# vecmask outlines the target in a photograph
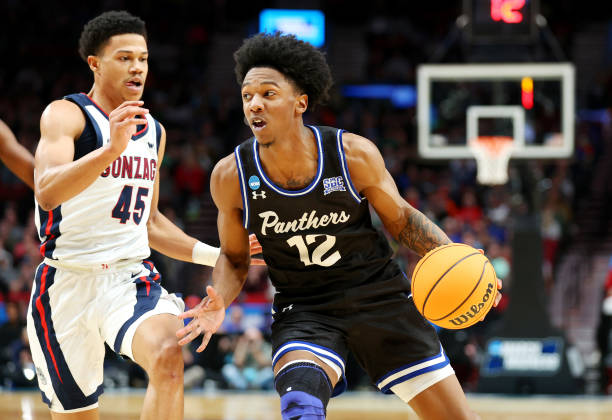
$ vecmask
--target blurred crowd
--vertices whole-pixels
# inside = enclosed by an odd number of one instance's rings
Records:
[[[166,126],[168,142],[161,168],[160,210],[177,224],[207,243],[217,243],[214,207],[209,196],[208,177],[215,163],[251,134],[243,123],[241,101],[229,67],[225,85],[209,86],[205,76],[211,38],[216,31],[243,31],[251,25],[260,8],[258,4],[233,8],[230,1],[217,1],[210,12],[208,2],[180,3],[157,14],[152,10],[154,2],[142,1],[140,10],[130,10],[146,19],[150,33],[150,71],[144,98],[148,108]],[[511,167],[508,184],[488,188],[477,184],[475,162],[471,160],[424,164],[419,158],[416,145],[415,108],[395,108],[388,100],[345,100],[335,91],[330,104],[310,112],[305,118],[308,123],[341,127],[373,140],[381,150],[387,167],[404,198],[444,229],[451,239],[484,250],[507,289],[512,281],[512,254],[511,241],[513,216],[526,210],[520,174]],[[0,15],[19,37],[0,37],[2,57],[17,57],[0,65],[0,117],[14,130],[20,142],[33,152],[37,144],[39,116],[48,102],[69,93],[90,90],[90,72],[75,52],[81,26],[97,12],[82,2],[64,1],[51,20],[45,17],[45,11],[25,2],[2,2]],[[35,378],[24,327],[35,268],[42,260],[34,221],[32,192],[0,164],[0,387],[34,387]],[[196,353],[193,347],[186,347],[184,353],[186,387],[191,388],[272,389],[272,374],[269,335],[271,297],[274,293],[265,268],[252,267],[242,294],[230,309],[220,332],[214,336],[205,353]],[[601,125],[578,121],[576,155],[571,161],[531,162],[529,168],[535,175],[537,193],[540,200],[545,284],[549,289],[554,284],[556,262],[571,231],[577,199],[585,192],[577,187],[588,182],[604,134]],[[415,83],[415,67],[429,56],[436,42],[441,42],[458,13],[460,5],[438,14],[438,8],[422,6],[426,19],[402,26],[388,16],[371,18],[365,32],[365,68],[355,72],[360,82],[390,82]],[[486,331],[499,320],[509,300],[507,293],[498,307],[479,325],[460,332],[440,331],[440,335],[459,378],[466,390],[475,390]],[[168,290],[182,294],[189,308],[199,301],[210,277],[211,269],[173,261],[154,252],[152,256]],[[105,375],[105,387],[144,386],[147,381],[143,370],[108,351]],[[345,25],[353,19],[367,19],[343,0],[327,11],[329,20]],[[410,275],[419,257],[389,237],[403,270]],[[372,387],[355,362],[350,359],[347,368],[350,390]],[[571,42],[571,28],[561,19],[559,35],[563,45]],[[604,78],[593,104],[600,104],[612,84]],[[107,1],[103,9],[126,7],[122,1]]]

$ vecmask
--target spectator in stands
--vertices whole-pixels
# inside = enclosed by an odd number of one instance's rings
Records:
[[[4,348],[11,345],[12,342],[20,337],[25,323],[23,319],[20,315],[19,306],[15,301],[9,301],[5,303],[5,309],[7,320],[4,324],[0,325],[0,347]]]
[[[24,344],[22,335],[25,325],[24,319],[20,316],[20,309],[17,302],[8,300],[5,304],[5,309],[7,321],[0,326],[0,385],[16,386],[22,384],[27,384],[28,380],[24,376],[22,369],[27,362],[26,354],[22,354],[22,350],[26,350],[29,355],[29,349],[26,335]],[[36,384],[31,382],[30,387]],[[28,362],[31,362],[31,354]],[[35,376],[31,376],[30,381]]]
[[[7,360],[3,363],[3,367],[0,371],[0,377],[4,377],[4,384],[8,385],[12,388],[32,388],[36,386],[36,375],[28,340],[27,331],[24,325],[19,333],[16,339],[12,340],[3,350],[5,353]]]
[[[472,224],[479,220],[483,217],[483,213],[482,209],[478,203],[475,191],[470,188],[465,189],[461,196],[461,204],[458,210],[457,217],[468,224]]]
[[[17,275],[13,264],[13,256],[11,252],[5,247],[5,243],[0,231],[0,282],[3,286],[8,288],[8,284],[13,277]]]
[[[462,222],[456,218],[451,216],[447,216],[442,222],[443,228],[449,237],[453,242],[462,242]]]
[[[603,394],[612,394],[612,256],[608,266],[608,273],[604,287],[603,300],[600,315],[600,320],[597,331],[597,339],[601,355],[601,381]]]
[[[199,207],[199,203],[196,205],[190,205],[190,199],[194,199],[200,196],[204,191],[205,187],[208,183],[208,179],[206,171],[201,167],[192,147],[184,147],[181,159],[174,174],[175,191],[180,195],[179,207],[184,209],[187,205],[191,209]]]
[[[272,286],[269,279],[267,268],[266,266],[254,266],[249,268],[249,270],[245,284],[242,291],[244,302],[255,303],[271,303],[273,296]]]
[[[260,330],[256,328],[248,328],[238,337],[233,354],[229,355],[227,362],[222,369],[222,373],[231,388],[240,390],[253,389],[263,389],[268,390],[272,389],[274,377],[271,361],[271,345],[265,341]]]
[[[244,312],[241,306],[237,304],[233,304],[229,309],[229,316],[227,321],[225,321],[221,327],[221,331],[226,334],[242,334],[244,330],[243,320]]]

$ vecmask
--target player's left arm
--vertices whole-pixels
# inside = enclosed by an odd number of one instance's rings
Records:
[[[34,189],[34,156],[23,146],[18,142],[14,134],[8,126],[0,119],[0,159],[9,169],[12,172],[24,182],[32,189]]]
[[[434,223],[419,211],[406,202],[400,194],[392,177],[385,167],[384,160],[376,145],[366,138],[350,133],[343,133],[343,141],[347,164],[352,181],[359,193],[366,197],[382,221],[385,227],[395,239],[421,256],[441,245],[451,243],[447,235]]]
[[[160,212],[158,208],[160,173],[159,169],[156,174],[149,218],[147,224],[149,243],[150,247],[165,255],[175,259],[214,267],[220,253],[220,249],[203,243],[199,241],[195,238],[187,234]],[[160,124],[161,132],[159,149],[158,154],[158,167],[161,167],[165,151],[166,139],[166,133],[164,127]],[[250,239],[250,249],[251,255],[261,252],[261,246],[253,236]],[[265,265],[264,260],[255,258],[251,260],[251,265]]]

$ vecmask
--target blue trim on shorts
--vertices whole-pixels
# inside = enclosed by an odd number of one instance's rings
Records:
[[[300,340],[292,340],[286,342],[282,344],[279,348],[281,348],[290,344],[301,344],[304,346],[297,346],[286,349],[279,353],[278,352],[273,354],[273,360],[278,359],[288,352],[294,349],[303,349],[311,352],[325,358],[333,360],[333,359],[326,355],[322,353],[319,354],[306,346],[309,346],[321,349],[333,354],[334,355],[343,362],[344,365],[346,365],[346,361],[335,351],[326,347],[309,342]],[[342,366],[338,365],[341,369],[344,374],[344,369]],[[273,362],[273,368],[276,364],[276,362]]]
[[[129,327],[144,314],[155,308],[162,293],[162,289],[159,283],[160,275],[156,272],[150,266],[143,262],[143,266],[149,270],[148,276],[138,276],[133,281],[136,285],[136,303],[134,307],[133,315],[122,325],[118,332],[112,349],[117,353],[121,352],[120,351],[123,339]]]
[[[391,376],[401,371],[412,367],[429,361],[433,360],[442,356],[442,349],[439,353],[433,356],[405,365],[402,366],[389,372],[382,377],[378,380],[375,382],[378,384],[380,383],[390,376]]]
[[[35,283],[36,291],[32,298],[32,314],[37,335],[45,360],[54,391],[64,410],[72,410],[87,407],[96,403],[99,395],[104,391],[102,383],[91,395],[86,396],[76,382],[65,359],[57,338],[53,323],[48,289],[53,285],[56,269],[43,263],[39,265],[35,277]],[[50,402],[43,392],[43,401],[50,406]],[[44,285],[44,290],[41,295],[41,289]],[[46,325],[46,331],[43,325],[43,320]]]
[[[345,368],[339,364],[332,358],[322,353],[313,350],[311,347],[319,348],[333,354],[334,355],[343,362],[344,366],[346,366],[346,361],[336,352],[326,347],[305,341],[295,340],[291,340],[280,345],[279,349],[289,344],[298,344],[297,346],[293,346],[284,350],[281,352],[277,352],[273,354],[273,368],[281,357],[288,352],[296,350],[304,350],[321,357],[334,362],[334,364],[340,368],[341,372],[341,377],[332,392],[332,397],[339,395],[345,391],[347,387],[347,383],[345,373]]]
[[[413,363],[408,364],[393,370],[384,375],[383,377],[376,381],[377,386],[387,378],[399,372],[441,357],[443,355],[444,360],[436,364],[422,368],[410,373],[401,376],[390,382],[380,389],[383,394],[392,394],[391,387],[426,373],[441,369],[451,363],[441,346],[440,353]]]
[[[391,387],[403,382],[426,373],[444,368],[445,366],[449,365],[449,361],[446,357],[445,361],[414,372],[410,374],[405,375],[391,382],[381,389],[381,392],[385,394],[393,394]]]

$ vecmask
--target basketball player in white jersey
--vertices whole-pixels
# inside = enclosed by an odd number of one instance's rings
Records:
[[[151,116],[141,100],[148,69],[148,51],[144,21],[125,12],[107,12],[91,20],[81,34],[79,52],[93,73],[94,83],[89,93],[74,94],[48,104],[40,120],[41,137],[35,156],[36,219],[44,261],[37,269],[28,316],[28,333],[43,400],[49,405],[53,419],[98,419],[98,395],[102,393],[104,348],[105,341],[115,352],[131,358],[147,372],[149,380],[141,419],[183,419],[183,360],[175,332],[183,323],[176,317],[184,308],[183,301],[160,286],[160,275],[148,258],[151,247],[170,257],[200,264],[213,265],[220,251],[188,236],[158,211],[159,167],[163,158],[166,136],[163,126]]]

